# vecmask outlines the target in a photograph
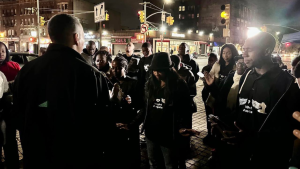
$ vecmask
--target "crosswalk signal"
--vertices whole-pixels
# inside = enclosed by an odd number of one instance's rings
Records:
[[[109,14],[106,14],[105,19],[107,22],[109,19]]]
[[[44,26],[46,21],[45,22],[44,17],[40,16],[40,26]]]
[[[138,12],[139,18],[141,23],[144,23],[145,20],[144,11],[140,11]]]

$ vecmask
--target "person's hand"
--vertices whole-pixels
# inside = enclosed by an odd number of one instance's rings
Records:
[[[113,89],[112,94],[113,92],[113,97],[117,97],[120,89],[120,86],[116,83],[115,82]]]
[[[130,103],[131,105],[132,100],[131,102],[131,98],[128,94],[127,97],[125,99],[129,105]]]
[[[239,143],[244,139],[246,135],[244,130],[239,127],[236,123],[235,121],[234,124],[239,131],[224,131],[223,133],[227,135],[229,137],[225,137],[220,140],[227,142],[227,144],[234,145],[238,144]]]
[[[193,129],[187,129],[183,128],[179,130],[179,132],[182,136],[187,137],[192,136],[196,136],[200,135],[200,132]]]
[[[206,84],[210,86],[211,85],[213,84],[214,80],[214,76],[212,76],[206,71],[204,71],[204,77]]]
[[[116,122],[116,127],[122,130],[129,130],[128,125],[129,124],[117,123]]]
[[[300,112],[297,111],[293,113],[293,115],[294,119],[295,119],[300,122]],[[293,131],[293,132],[296,137],[300,139],[300,131],[296,129]]]

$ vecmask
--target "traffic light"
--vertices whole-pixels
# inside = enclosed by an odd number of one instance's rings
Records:
[[[287,42],[289,43],[285,43],[286,48],[287,47],[290,47],[291,45],[291,43]]]
[[[230,18],[230,4],[225,4],[227,5],[222,5],[221,7],[221,11],[222,11],[220,15],[222,19],[221,20],[221,24],[225,24],[227,19],[228,21]]]
[[[168,17],[167,18],[168,23],[167,21],[167,23],[170,25],[173,25],[174,21],[174,18],[170,16]]]
[[[109,19],[109,14],[106,13],[105,20],[108,21]]]
[[[44,25],[46,21],[45,22],[44,17],[40,16],[40,26],[44,26]]]
[[[267,27],[265,26],[263,26],[260,28],[262,32],[267,32]]]
[[[141,23],[144,23],[145,20],[144,11],[140,11],[138,12],[139,18]]]
[[[37,39],[33,37],[30,37],[29,41],[30,39],[30,42],[37,42]]]

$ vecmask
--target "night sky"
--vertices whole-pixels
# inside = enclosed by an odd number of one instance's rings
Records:
[[[258,5],[259,10],[265,10],[260,12],[262,12],[268,16],[268,17],[263,20],[264,23],[269,24],[276,24],[290,26],[296,26],[300,27],[300,0],[248,0]],[[122,26],[126,26],[132,29],[136,28],[139,24],[139,21],[137,17],[137,11],[143,8],[138,4],[142,2],[142,0],[104,0],[106,6],[121,13]],[[87,0],[91,2],[99,3],[99,0]],[[150,2],[153,0],[147,0]]]

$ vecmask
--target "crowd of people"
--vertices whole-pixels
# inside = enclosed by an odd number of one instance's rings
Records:
[[[20,138],[23,151],[23,169],[93,169],[97,168],[114,169],[138,169],[141,165],[140,143],[145,140],[140,140],[140,134],[144,133],[150,167],[152,169],[186,169],[185,162],[191,150],[190,143],[191,136],[198,136],[200,132],[192,129],[192,118],[197,109],[194,99],[198,97],[196,85],[199,80],[203,82],[202,98],[205,105],[208,134],[202,141],[214,149],[210,160],[211,168],[222,169],[282,169],[291,167],[300,168],[300,107],[298,103],[300,98],[300,56],[293,59],[291,71],[287,71],[280,58],[271,57],[276,43],[275,38],[270,34],[263,32],[246,40],[243,47],[243,54],[239,55],[237,50],[233,44],[226,44],[221,48],[220,59],[216,53],[210,53],[207,65],[200,71],[198,63],[189,55],[189,46],[183,42],[179,47],[179,55],[174,55],[163,52],[153,53],[151,44],[147,42],[142,45],[143,57],[133,54],[135,44],[129,43],[125,45],[126,54],[113,57],[105,46],[97,50],[95,42],[89,41],[85,49],[83,28],[77,18],[65,13],[53,16],[48,23],[48,31],[52,42],[40,57],[28,63],[21,69],[18,64],[9,60],[9,52],[5,44],[0,41],[0,124],[1,128],[0,145],[4,149],[6,168],[11,169],[19,169],[18,147],[16,140],[16,130],[20,131]]]

